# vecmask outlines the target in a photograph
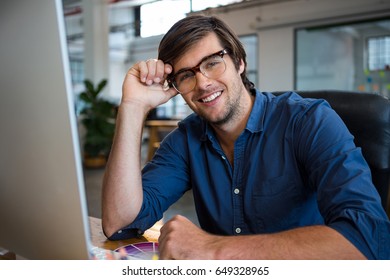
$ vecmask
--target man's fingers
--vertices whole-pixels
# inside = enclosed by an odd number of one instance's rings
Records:
[[[131,75],[136,77],[139,78],[140,78],[140,71],[136,69],[133,67],[132,67],[128,70],[127,75]]]
[[[148,68],[148,74],[146,79],[146,83],[150,85],[150,84],[155,83],[160,83],[164,80],[165,70],[165,66],[163,62],[163,61],[155,59],[150,59],[146,61],[146,64]]]
[[[139,62],[136,66],[138,67],[139,73],[139,77],[141,82],[145,83],[147,78],[148,72],[148,68],[145,61],[143,61]]]
[[[164,79],[164,65],[163,61],[159,60],[158,60],[156,61],[155,62],[155,76],[154,81],[155,83],[159,83],[163,81]]]
[[[178,94],[178,93],[174,88],[170,88],[166,79],[168,75],[173,71],[171,64],[165,64],[163,61],[155,59],[150,59],[148,60],[139,62],[133,66],[128,70],[127,74],[138,78],[140,82],[145,84],[149,86],[159,85],[159,89],[161,89],[165,92],[167,100],[171,98]]]
[[[163,61],[155,59],[148,59],[150,60],[142,61],[140,62],[133,67],[132,67],[135,71],[131,70],[130,68],[129,73],[130,74],[136,76],[137,74],[136,75],[137,69],[139,73],[138,77],[139,77],[141,82],[148,84],[146,85],[151,85],[154,83],[160,83],[164,81],[166,73],[166,69],[168,69],[168,73],[170,73],[171,66],[167,68]]]

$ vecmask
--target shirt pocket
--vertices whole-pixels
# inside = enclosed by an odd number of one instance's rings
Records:
[[[275,232],[288,229],[294,226],[297,222],[299,218],[297,215],[302,202],[302,191],[299,184],[294,176],[289,176],[283,175],[278,177],[269,179],[258,185],[254,188],[252,198],[252,208],[256,223],[254,226],[263,232]]]
[[[296,188],[297,183],[296,180],[296,176],[286,175],[281,175],[281,176],[270,178],[266,180],[260,184],[255,186],[253,193],[254,196],[273,196],[277,195],[291,191]]]

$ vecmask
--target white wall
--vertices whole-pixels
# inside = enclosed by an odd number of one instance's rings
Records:
[[[293,29],[289,26],[284,28],[280,28],[273,30],[265,30],[259,33],[259,63],[258,67],[259,71],[259,78],[258,76],[259,83],[258,88],[262,91],[276,91],[289,90],[293,89],[293,68],[294,46]]]

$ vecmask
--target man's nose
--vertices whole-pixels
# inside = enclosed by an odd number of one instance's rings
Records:
[[[196,78],[196,86],[202,89],[204,89],[211,85],[211,79],[209,78],[200,71],[197,71],[195,76]]]

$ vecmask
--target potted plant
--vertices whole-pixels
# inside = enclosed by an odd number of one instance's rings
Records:
[[[104,166],[111,147],[113,137],[115,129],[116,104],[107,100],[103,99],[100,95],[107,83],[107,79],[103,79],[95,88],[93,84],[90,80],[84,80],[85,90],[79,95],[79,99],[83,102],[83,108],[80,112],[81,122],[85,129],[85,133],[83,147],[84,155],[83,155],[85,167],[100,167]]]

